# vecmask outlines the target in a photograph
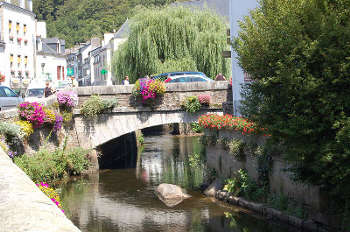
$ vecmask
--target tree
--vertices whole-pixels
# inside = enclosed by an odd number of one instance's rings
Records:
[[[175,1],[173,0],[33,0],[33,10],[39,20],[45,20],[47,24],[48,37],[59,37],[66,40],[66,46],[70,47],[77,43],[85,42],[95,36],[102,37],[103,33],[110,32],[117,29],[124,23],[127,18],[132,16],[134,11],[133,10],[137,5],[148,6],[162,6]]]
[[[164,8],[141,8],[131,20],[131,31],[128,40],[114,55],[112,67],[116,77],[120,79],[127,74],[133,82],[140,77],[151,74],[174,71],[201,71],[209,76],[214,77],[221,72],[228,76],[230,73],[229,62],[222,57],[222,51],[227,50],[228,46],[226,40],[226,26],[222,19],[213,13],[206,11],[193,10],[179,7],[168,7]]]
[[[350,177],[350,40],[350,0],[262,0],[259,7],[241,22],[241,31],[235,42],[235,46],[242,68],[250,74],[255,81],[246,88],[244,94],[246,99],[243,103],[243,111],[246,116],[269,130],[275,143],[284,144],[286,158],[294,164],[293,171],[295,175],[299,180],[318,185],[330,192],[340,196],[339,201],[346,199],[349,203]]]

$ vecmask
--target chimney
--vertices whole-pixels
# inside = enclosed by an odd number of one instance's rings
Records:
[[[100,38],[96,37],[95,37],[91,39],[91,48],[92,50],[100,46],[101,46],[101,42]]]

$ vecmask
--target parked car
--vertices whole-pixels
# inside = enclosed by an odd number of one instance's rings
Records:
[[[202,82],[213,81],[213,80],[207,77],[204,73],[200,72],[172,72],[168,73],[163,73],[158,75],[153,78],[162,80],[167,83],[172,83],[191,82]]]
[[[37,102],[44,98],[44,94],[45,88],[42,88],[39,87],[35,88],[28,88],[25,94],[25,101],[28,102]]]
[[[18,96],[13,90],[8,87],[4,86],[0,86],[0,110],[4,110],[17,107],[19,104],[23,102],[23,101],[22,97]]]

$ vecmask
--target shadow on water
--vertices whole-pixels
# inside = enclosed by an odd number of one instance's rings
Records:
[[[121,169],[103,170],[98,173],[85,178],[78,179],[62,186],[61,197],[67,216],[84,232],[100,232],[133,231],[157,232],[161,231],[180,232],[190,231],[195,232],[224,232],[228,231],[241,232],[288,232],[288,228],[268,223],[256,217],[251,216],[240,209],[227,205],[205,197],[197,191],[192,191],[200,185],[207,174],[203,147],[198,137],[176,137],[168,135],[145,136],[144,151],[133,159],[122,161]],[[163,182],[177,184],[187,189],[193,197],[172,208],[167,207],[154,195],[154,190],[157,185]],[[109,153],[126,151],[110,147]],[[134,165],[129,166],[133,161]],[[109,160],[114,160],[110,156]]]

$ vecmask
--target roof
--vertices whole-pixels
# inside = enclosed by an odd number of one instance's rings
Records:
[[[129,36],[130,32],[130,28],[129,19],[127,19],[119,29],[114,35],[114,38],[127,38]]]
[[[56,37],[52,37],[54,38],[43,38],[42,41],[43,42],[47,44],[53,44],[53,43],[55,44],[60,43],[61,45],[65,45],[65,40],[60,39]]]
[[[35,19],[36,15],[33,12],[24,8],[22,8],[16,5],[12,4],[2,1],[0,1],[0,6],[5,6],[12,9],[20,11],[24,13],[26,13],[34,17]]]
[[[61,54],[57,53],[57,51],[51,48],[48,44],[57,44],[60,40],[56,38],[48,38],[46,39],[41,39],[42,45],[42,49],[38,54],[46,55],[61,56],[65,56],[65,54]],[[49,43],[46,42],[49,41]],[[63,45],[62,43],[61,45]],[[55,41],[57,42],[54,42]]]

